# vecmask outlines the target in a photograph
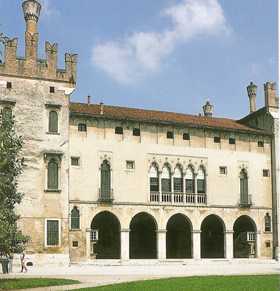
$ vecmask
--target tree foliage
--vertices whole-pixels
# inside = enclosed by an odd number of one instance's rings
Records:
[[[22,200],[23,194],[18,191],[18,176],[22,173],[23,167],[23,159],[20,158],[20,154],[22,149],[23,143],[22,137],[18,136],[15,130],[15,122],[10,110],[6,110],[2,115],[2,121],[0,121],[0,255],[5,256],[9,256],[15,253],[22,252],[26,243],[30,239],[26,236],[24,236],[18,227],[17,222],[19,218],[15,210],[16,206],[20,204]]]

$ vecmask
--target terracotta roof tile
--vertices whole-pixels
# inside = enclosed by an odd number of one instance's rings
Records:
[[[164,124],[175,124],[186,125],[192,127],[216,128],[220,129],[237,131],[250,132],[258,134],[267,134],[263,131],[252,128],[240,123],[236,120],[225,118],[198,116],[178,113],[141,109],[123,107],[103,105],[103,114],[101,114],[101,107],[99,104],[71,103],[70,106],[70,110],[71,114],[85,115],[95,117],[111,119],[126,120]]]

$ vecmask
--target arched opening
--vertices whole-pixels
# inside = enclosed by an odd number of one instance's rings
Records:
[[[182,170],[180,166],[181,165],[177,165],[174,171],[173,180],[174,193],[183,193],[183,175]]]
[[[92,254],[98,259],[120,259],[120,223],[117,217],[113,214],[107,211],[105,211],[96,215],[93,220],[91,224],[91,229],[94,233],[98,233],[94,239],[92,237]]]
[[[185,185],[186,189],[185,189],[187,194],[191,194],[195,193],[195,179],[193,168],[191,166],[187,166],[189,167],[187,168],[185,178],[186,178],[185,183],[186,181]]]
[[[175,258],[192,258],[192,227],[191,223],[188,218],[181,214],[174,214],[168,221],[166,229],[167,229],[166,240],[166,256],[168,259]]]
[[[130,259],[157,259],[157,225],[155,219],[148,213],[143,212],[134,216],[130,223]]]
[[[201,166],[198,171],[197,174],[197,193],[200,194],[205,194],[206,192],[206,177],[204,168]]]
[[[245,215],[243,215],[236,220],[234,224],[233,230],[234,232],[233,236],[234,242],[234,258],[252,258],[256,257],[256,226],[254,221],[249,217]]]
[[[59,186],[58,179],[58,173],[59,169],[58,162],[57,163],[56,159],[51,159],[48,163],[48,169],[47,178],[48,176],[47,185],[48,189],[53,190],[57,190]]]
[[[150,191],[150,201],[153,202],[158,202],[160,201],[159,192],[159,174],[157,165],[154,163],[153,163],[150,168],[149,173]]]
[[[71,227],[72,231],[74,229],[80,229],[80,212],[79,210],[75,205],[71,211]]]
[[[208,215],[203,221],[201,225],[201,257],[204,258],[224,258],[225,254],[224,243],[225,245],[224,236],[225,228],[222,219],[215,215]]]

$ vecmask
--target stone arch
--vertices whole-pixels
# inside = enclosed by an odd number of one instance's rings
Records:
[[[189,218],[185,215],[181,213],[176,213],[171,216],[168,220],[166,226],[166,255],[167,259],[182,258],[192,258],[192,228],[193,230],[192,224]]]
[[[204,218],[201,224],[201,258],[225,258],[225,230],[226,232],[225,224],[222,218],[214,214],[210,214]]]
[[[158,225],[156,220],[153,215],[146,212],[140,212],[133,216],[130,222],[130,236],[129,241],[130,259],[157,259],[157,237]]]
[[[106,211],[101,211],[95,215],[91,223],[91,231],[98,231],[98,238],[96,242],[90,242],[94,244],[94,253],[97,259],[120,259],[120,237],[121,225],[119,220],[116,215],[109,211],[105,210]]]
[[[233,225],[233,230],[234,252],[234,258],[252,258],[256,257],[256,244],[257,226],[254,220],[250,216],[246,215],[240,215],[235,221]]]

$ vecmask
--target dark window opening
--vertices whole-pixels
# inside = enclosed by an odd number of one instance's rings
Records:
[[[47,246],[57,246],[59,243],[59,221],[57,220],[47,220]]]
[[[221,176],[222,175],[226,175],[227,173],[227,167],[222,167],[224,166],[220,167],[219,168]]]
[[[167,134],[167,139],[173,139],[174,137],[174,133],[170,131],[168,131]]]
[[[269,177],[270,175],[270,173],[268,169],[263,169],[263,177]]]
[[[82,132],[86,132],[87,130],[87,125],[85,123],[82,123],[78,124],[78,131]]]
[[[186,179],[186,193],[191,194],[195,193],[195,180],[193,179]]]
[[[133,136],[140,136],[140,129],[138,128],[134,128],[133,131]]]
[[[190,140],[190,134],[188,133],[184,133],[183,136],[183,140]]]
[[[246,171],[243,169],[240,174],[240,204],[245,206],[250,204],[248,192],[248,177]]]
[[[229,144],[233,144],[232,145],[236,144],[236,142],[235,138],[229,138]]]
[[[71,165],[74,166],[79,166],[80,162],[80,158],[78,157],[71,157]]]
[[[77,207],[74,207],[71,212],[71,229],[80,229],[80,212]]]
[[[117,134],[122,135],[123,133],[123,127],[116,127],[115,130],[115,134]]]
[[[258,141],[258,147],[264,147],[264,142],[262,141]]]
[[[12,83],[11,82],[7,82],[6,87],[8,89],[12,89]]]
[[[158,192],[159,190],[159,179],[157,178],[152,178],[151,176],[150,181],[150,192]]]
[[[78,247],[78,241],[73,241],[72,243],[72,247]]]
[[[110,165],[107,160],[104,160],[101,166],[101,180],[100,199],[103,200],[110,200],[112,199],[111,194],[111,170]]]
[[[182,193],[183,191],[183,178],[174,178],[174,192],[178,193]]]
[[[55,93],[55,87],[51,86],[49,89],[50,89],[50,93]]]
[[[270,232],[271,230],[271,218],[268,212],[265,217],[265,230],[266,232]]]
[[[59,169],[57,161],[53,159],[51,159],[48,164],[48,181],[47,185],[49,190],[58,190],[58,169]]]
[[[221,138],[217,136],[215,136],[214,139],[214,143],[220,143],[221,142]]]

